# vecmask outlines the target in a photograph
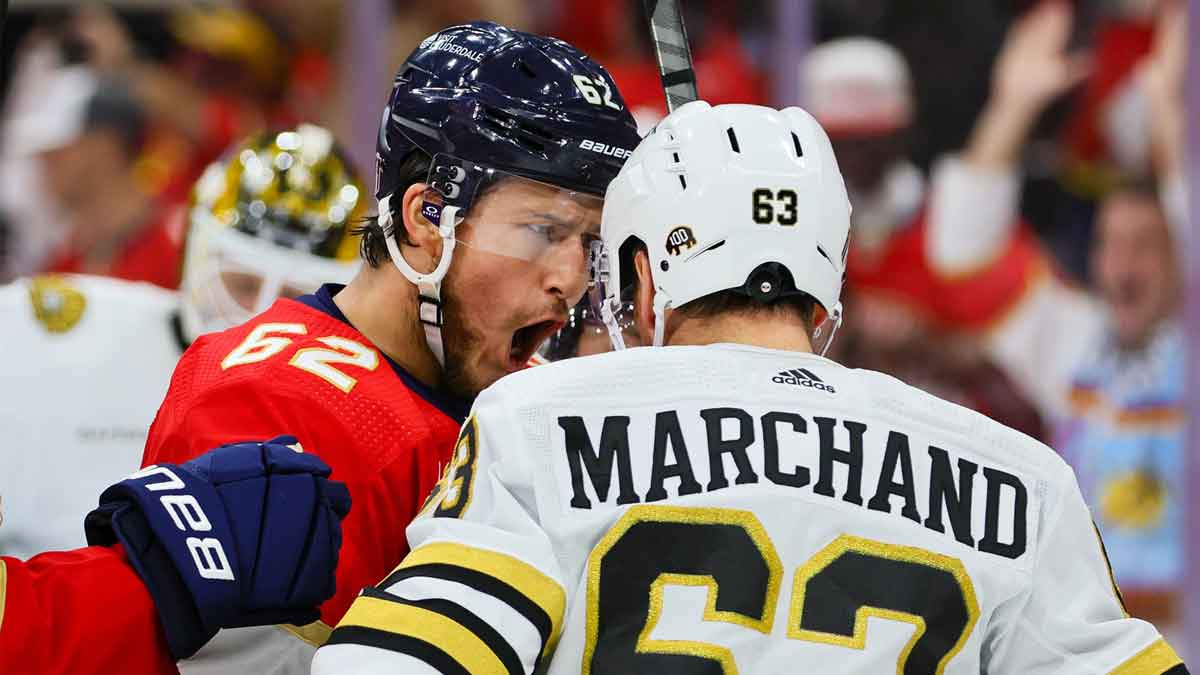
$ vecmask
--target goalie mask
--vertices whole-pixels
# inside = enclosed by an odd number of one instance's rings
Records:
[[[593,246],[591,296],[595,313],[605,321],[615,348],[625,348],[621,331],[633,322],[629,303],[633,286],[632,249],[638,241],[647,248],[655,286],[655,346],[662,345],[666,310],[719,291],[735,291],[764,302],[802,293],[812,297],[822,310],[812,337],[815,352],[824,353],[841,319],[840,295],[849,240],[850,204],[828,136],[809,114],[798,108],[777,109],[741,104],[714,106],[698,100],[682,106],[662,121],[640,144],[607,191],[602,226],[602,243]]]
[[[209,166],[194,186],[188,212],[188,232],[181,290],[183,298],[182,321],[185,335],[190,341],[199,335],[242,323],[268,308],[279,296],[293,297],[310,292],[326,282],[347,283],[358,268],[358,239],[349,230],[364,217],[368,197],[328,130],[312,125],[300,125],[297,129],[257,136],[230,151],[224,158]]]

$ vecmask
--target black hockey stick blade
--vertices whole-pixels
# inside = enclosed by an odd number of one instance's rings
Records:
[[[668,112],[673,111],[684,104],[699,99],[691,52],[678,0],[643,0],[650,26],[661,79],[666,99]]]

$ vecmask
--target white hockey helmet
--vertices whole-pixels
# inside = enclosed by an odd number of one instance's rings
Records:
[[[621,295],[633,287],[632,268],[622,249],[634,239],[647,247],[655,285],[656,346],[662,345],[665,310],[719,291],[738,290],[765,302],[787,294],[806,293],[819,303],[834,326],[819,325],[812,338],[825,337],[826,347],[841,318],[840,296],[849,241],[851,205],[827,134],[811,115],[799,108],[777,109],[739,104],[713,106],[698,100],[678,108],[645,137],[608,188],[602,220],[602,243],[593,250],[593,293],[616,348],[624,348],[621,331],[631,320],[628,297]]]

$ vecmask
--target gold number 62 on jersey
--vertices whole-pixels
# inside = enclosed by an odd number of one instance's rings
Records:
[[[735,675],[738,671],[732,652],[723,646],[687,640],[651,639],[662,612],[663,586],[670,584],[706,586],[708,593],[703,620],[732,623],[770,635],[784,571],[771,541],[753,512],[732,509],[637,506],[630,508],[593,551],[588,560],[587,637],[582,664],[584,675],[618,672],[676,674]],[[914,624],[914,634],[897,658],[896,675],[939,675],[967,641],[980,614],[973,586],[960,560],[916,548],[889,544],[843,535],[822,549],[794,573],[786,632],[787,638],[865,649],[868,617],[873,616]],[[640,632],[629,630],[644,618]]]

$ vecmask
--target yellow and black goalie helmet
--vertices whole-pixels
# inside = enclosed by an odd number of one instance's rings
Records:
[[[244,322],[271,305],[278,298],[310,293],[324,283],[346,283],[358,269],[358,237],[351,232],[365,214],[368,194],[329,131],[314,125],[304,124],[294,129],[258,135],[233,148],[222,158],[208,167],[193,187],[188,212],[188,232],[182,282],[184,331],[189,339]]]

